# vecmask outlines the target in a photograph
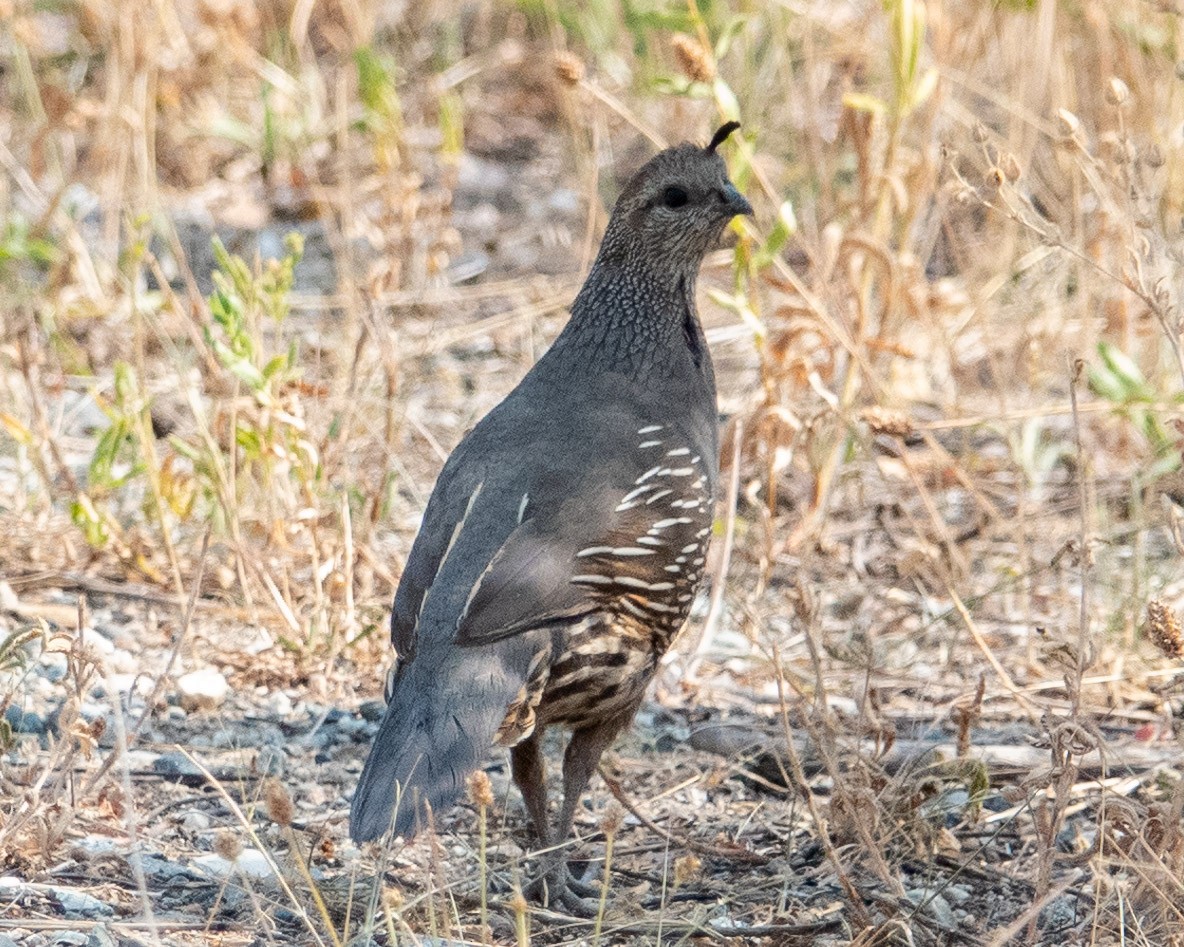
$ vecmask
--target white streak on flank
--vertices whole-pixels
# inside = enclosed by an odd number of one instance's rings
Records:
[[[675,608],[656,602],[646,600],[642,606],[652,612],[661,613],[668,613],[676,611]]]
[[[443,568],[468,518],[471,513],[482,490],[484,481],[482,480],[478,484],[468,499],[464,514],[456,524],[441,560],[437,573]]]
[[[669,476],[682,477],[690,476],[694,474],[694,469],[690,467],[681,467],[679,468],[663,468],[659,473],[664,476],[669,475]]]
[[[647,434],[662,430],[664,425],[656,425],[651,425],[640,428],[637,432],[639,434]]]
[[[592,546],[581,550],[576,553],[576,558],[596,555],[609,554],[613,553],[613,548],[605,546]]]
[[[666,545],[664,541],[658,538],[651,536],[644,536],[640,537],[637,537],[635,541],[640,545],[657,546],[662,546]]]
[[[625,557],[644,556],[654,555],[653,550],[649,549],[634,547],[620,547],[610,550],[613,555]]]
[[[694,455],[691,459],[691,464],[698,464],[701,459],[701,455]]]
[[[678,448],[667,451],[665,456],[673,457],[676,456],[684,456],[690,453],[689,449],[684,447],[685,448]]]
[[[614,512],[623,512],[637,507],[641,505],[639,502],[622,502],[616,506]]]
[[[699,543],[690,543],[682,548],[680,551],[683,554],[689,554],[694,552],[698,549]]]
[[[524,493],[520,502],[517,517],[518,524],[523,523],[523,517],[529,501],[529,493]]]
[[[680,556],[676,557],[675,562],[681,564],[686,562],[686,558],[685,554]]]
[[[668,565],[664,566],[664,570],[669,572],[676,573],[682,572],[680,565]]]
[[[637,617],[644,619],[648,617],[640,608],[627,598],[620,598],[619,601],[621,606]]]
[[[690,594],[683,594],[678,597],[678,602],[685,602],[689,601],[694,597]]]
[[[653,524],[650,531],[657,530],[663,530],[671,526],[679,524],[688,524],[692,522],[691,518],[683,517],[678,517],[661,520]]]
[[[664,591],[673,589],[673,583],[667,582],[649,583],[631,576],[614,576],[613,580],[616,584],[628,587],[652,591]]]
[[[629,503],[639,497],[643,494],[652,490],[657,489],[656,485],[651,484],[635,488],[628,493],[622,498],[621,503]]]
[[[704,557],[697,557],[692,560],[692,566],[702,566],[705,560]]]
[[[635,482],[635,484],[640,485],[652,477],[661,473],[663,469],[659,466],[655,466],[640,476]]]
[[[571,580],[574,583],[604,585],[611,584],[612,579],[606,576],[593,574],[581,574],[579,575],[574,575]]]
[[[646,499],[646,504],[648,505],[672,493],[672,489],[663,489]]]
[[[696,537],[701,538],[707,535],[711,532],[711,527],[707,527],[700,530],[696,533]]]
[[[663,443],[661,440],[649,440],[638,443],[638,448],[649,448],[659,446]]]

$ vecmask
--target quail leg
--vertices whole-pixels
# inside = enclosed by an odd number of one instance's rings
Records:
[[[550,844],[545,776],[545,763],[541,749],[542,727],[536,727],[533,733],[511,749],[511,775],[521,794],[535,833],[542,847],[547,848]]]
[[[541,749],[541,728],[511,749],[511,770],[513,778],[521,793],[540,848],[547,849],[552,845],[547,810],[547,796],[545,780],[545,762]],[[574,879],[568,873],[558,889],[546,873],[526,887],[525,896],[537,901],[547,901],[549,891],[573,890],[581,897],[595,897],[599,892],[597,888]]]
[[[579,802],[604,752],[633,716],[629,713],[574,732],[566,749],[563,769],[564,797],[555,833],[551,836],[555,844],[561,844],[570,836]],[[573,879],[567,865],[567,850],[556,851],[544,874],[530,888],[533,896],[543,895],[547,903],[558,903],[577,916],[592,917],[598,912],[599,887]]]

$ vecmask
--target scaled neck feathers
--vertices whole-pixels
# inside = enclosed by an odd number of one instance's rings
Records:
[[[572,306],[570,321],[551,348],[557,357],[573,356],[594,369],[633,372],[681,373],[687,370],[687,355],[695,366],[702,368],[706,350],[695,307],[695,287],[698,265],[662,269],[645,265],[645,260],[600,254]]]

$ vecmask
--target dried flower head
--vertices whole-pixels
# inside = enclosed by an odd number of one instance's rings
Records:
[[[402,908],[405,902],[405,898],[403,892],[399,888],[392,886],[384,885],[382,889],[382,899],[385,905],[390,911],[395,912]]]
[[[1059,130],[1062,137],[1067,139],[1074,138],[1080,130],[1081,124],[1080,120],[1075,114],[1064,108],[1060,108],[1057,113],[1058,125]]]
[[[1117,77],[1111,77],[1108,83],[1105,96],[1108,103],[1114,106],[1120,107],[1128,101],[1130,96],[1130,92],[1129,88],[1124,81]]]
[[[685,34],[675,34],[671,40],[671,45],[680,69],[692,81],[707,83],[715,78],[715,65],[711,52],[705,49],[698,40]]]
[[[1008,152],[1002,154],[999,161],[999,166],[1007,180],[1013,183],[1019,179],[1022,173],[1022,170],[1018,160],[1014,154]]]
[[[1146,632],[1149,639],[1166,657],[1178,659],[1184,658],[1184,632],[1174,611],[1160,599],[1152,599],[1147,606]]]
[[[1163,166],[1166,160],[1162,148],[1156,143],[1151,143],[1144,148],[1142,154],[1142,161],[1149,167],[1153,169],[1157,169]]]
[[[583,62],[574,54],[568,51],[560,51],[555,54],[554,61],[555,73],[562,82],[569,85],[576,85],[584,78],[585,70]]]
[[[467,785],[469,799],[475,805],[483,809],[492,806],[494,800],[491,782],[487,774],[482,770],[478,770],[469,777]]]
[[[293,822],[294,808],[290,794],[278,779],[270,778],[264,781],[263,790],[263,797],[268,817],[274,822],[282,826],[289,826]]]
[[[601,826],[603,832],[608,836],[613,836],[618,832],[624,823],[625,815],[624,809],[618,804],[614,802],[609,804],[602,819]]]
[[[879,406],[872,406],[865,409],[861,415],[862,420],[866,423],[873,433],[905,438],[913,433],[914,429],[911,421],[903,412]]]
[[[674,865],[674,887],[678,888],[694,880],[699,876],[702,866],[701,858],[692,853],[677,858]]]
[[[242,852],[242,845],[239,835],[229,830],[224,829],[217,832],[213,845],[213,849],[216,854],[230,862],[234,862]]]

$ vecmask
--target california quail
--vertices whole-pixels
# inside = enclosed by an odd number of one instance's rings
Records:
[[[686,143],[657,154],[628,182],[613,211],[597,258],[571,309],[570,322],[518,386],[469,433],[449,457],[435,486],[393,602],[392,638],[398,659],[388,683],[387,709],[353,798],[350,831],[355,842],[374,840],[389,830],[408,836],[421,820],[425,800],[437,811],[452,804],[493,745],[511,746],[512,772],[543,847],[562,843],[571,832],[576,806],[605,749],[633,717],[664,653],[684,622],[701,579],[711,528],[718,470],[717,404],[713,368],[694,302],[698,267],[731,218],[752,209],[730,181],[717,148],[739,124],[729,121],[705,148]],[[572,729],[563,767],[564,801],[554,832],[548,824],[541,737],[550,724]],[[546,872],[545,896],[569,904],[571,879],[561,855]]]

